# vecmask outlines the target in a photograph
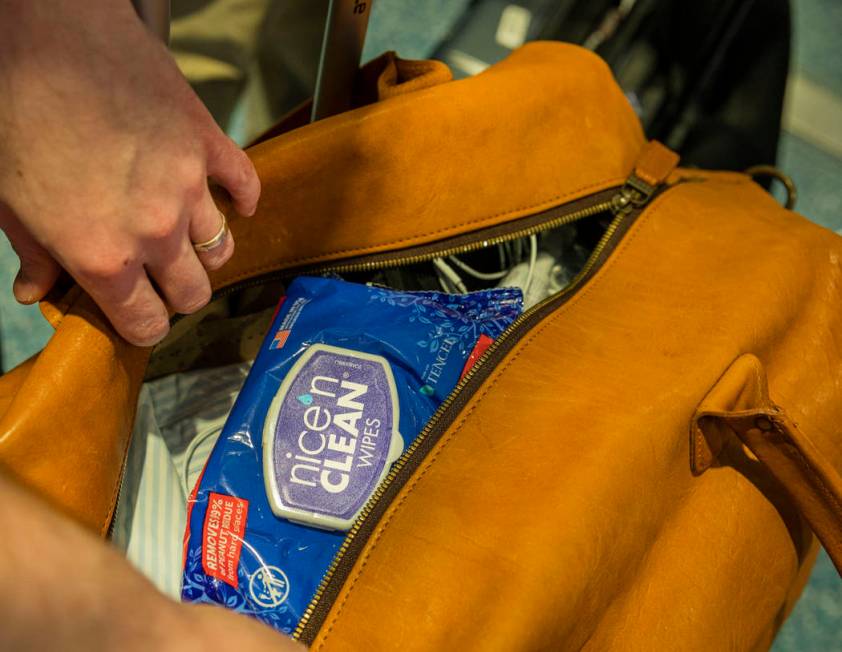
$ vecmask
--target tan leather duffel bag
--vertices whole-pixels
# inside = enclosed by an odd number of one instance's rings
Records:
[[[842,295],[842,239],[783,208],[747,175],[676,168],[676,157],[657,143],[647,144],[632,110],[599,58],[572,46],[538,42],[474,78],[453,83],[442,64],[382,58],[366,70],[359,109],[304,127],[295,115],[249,152],[264,183],[258,215],[242,220],[226,209],[238,245],[234,260],[212,278],[219,302],[245,288],[315,270],[362,271],[409,264],[553,228],[573,221],[612,216],[610,224],[572,286],[528,311],[490,348],[396,465],[347,538],[296,634],[315,649],[765,650],[800,592],[815,556],[815,533],[839,566],[842,562]],[[7,471],[79,521],[105,535],[113,510],[140,387],[152,351],[133,348],[117,337],[88,297],[75,289],[42,308],[57,330],[43,352],[1,378],[0,461]],[[190,341],[199,315],[174,325],[172,340]]]

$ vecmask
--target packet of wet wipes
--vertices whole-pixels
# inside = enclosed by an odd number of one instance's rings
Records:
[[[185,601],[217,603],[255,617],[284,632],[292,633],[352,524],[390,468],[485,348],[516,319],[522,309],[521,290],[508,287],[455,296],[436,292],[402,292],[326,278],[299,277],[290,286],[189,501],[187,530],[185,534],[182,596]]]

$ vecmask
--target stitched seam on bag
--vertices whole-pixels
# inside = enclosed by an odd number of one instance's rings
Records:
[[[714,456],[712,452],[710,456],[705,456],[706,458],[704,462],[701,461],[704,453],[703,442],[704,436],[700,426],[698,424],[698,418],[693,420],[694,435],[695,453],[693,461],[693,465],[694,469],[701,469],[702,466],[705,466],[705,471],[713,462]],[[700,473],[703,471],[697,471]]]
[[[130,447],[134,429],[134,424],[137,412],[137,404],[139,397],[139,391],[134,401],[128,401],[131,406],[129,411],[127,423],[129,430],[122,457],[120,469],[117,474],[116,481],[113,487],[108,509],[103,522],[100,525],[100,535],[104,536],[106,533],[117,507],[117,503],[126,468]]]
[[[222,287],[259,273],[297,264],[304,264],[310,262],[318,262],[334,256],[345,256],[370,253],[382,253],[373,249],[392,247],[420,239],[460,230],[478,223],[507,217],[523,211],[533,210],[547,203],[560,201],[601,186],[611,187],[622,182],[626,177],[614,177],[581,187],[575,190],[548,198],[532,204],[473,219],[431,231],[364,247],[336,250],[316,255],[282,260],[252,268],[224,281]],[[282,242],[285,238],[268,238],[269,243]]]
[[[106,534],[117,508],[117,504],[120,490],[125,475],[131,441],[133,437],[133,426],[137,411],[137,400],[134,400],[134,407],[129,414],[129,422],[132,426],[127,437],[125,448],[121,465],[112,492],[107,512],[103,521],[100,525],[100,536],[104,537]]]
[[[532,343],[538,337],[558,319],[566,314],[592,292],[594,287],[599,286],[609,270],[634,241],[646,223],[658,212],[665,202],[663,194],[636,221],[631,230],[605,262],[594,279],[584,287],[565,304],[535,327],[519,344],[517,352],[513,355],[496,370],[493,381],[474,399],[472,405],[455,426],[451,428],[448,436],[438,442],[434,451],[423,461],[423,465],[405,487],[402,496],[389,507],[389,514],[382,522],[378,524],[368,543],[368,548],[359,561],[359,568],[348,586],[342,599],[335,607],[335,614],[326,626],[317,650],[321,650],[332,632],[333,628],[379,542],[394,517],[398,514],[406,500],[410,496],[436,460],[463,427],[470,416],[482,403],[485,398],[509,368]]]
[[[757,386],[761,396],[761,401],[766,404],[762,404],[758,407],[764,410],[769,410],[769,405],[771,401],[769,394],[768,382],[763,371],[762,362],[759,364],[754,364],[753,369]]]

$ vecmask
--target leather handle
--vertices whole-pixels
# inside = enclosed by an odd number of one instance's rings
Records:
[[[838,571],[842,576],[842,477],[823,452],[769,396],[765,370],[756,355],[744,354],[735,360],[699,405],[691,425],[691,465],[695,474],[701,474],[716,462],[729,437],[736,437],[778,482],[826,549]]]
[[[780,483],[785,489],[827,551],[838,572],[842,575],[842,478],[792,420],[778,407],[773,410],[765,410],[753,415],[730,416],[724,419],[745,445]]]

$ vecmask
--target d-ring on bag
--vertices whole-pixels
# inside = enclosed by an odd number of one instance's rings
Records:
[[[294,635],[317,649],[415,649],[754,650],[767,648],[806,580],[819,539],[842,567],[842,267],[842,239],[781,207],[746,175],[678,169],[675,156],[657,143],[646,143],[635,115],[600,59],[571,45],[540,43],[527,46],[475,78],[452,83],[442,64],[381,58],[363,73],[359,109],[301,128],[298,114],[249,151],[264,184],[258,215],[241,220],[220,197],[238,245],[235,259],[212,277],[218,296],[280,276],[396,266],[536,232],[595,214],[612,219],[572,287],[529,310],[497,340],[445,402],[353,526]],[[4,376],[0,385],[0,460],[5,469],[89,528],[108,532],[138,393],[151,352],[129,346],[115,334],[89,298],[76,289],[42,308],[57,330],[43,352]],[[172,334],[188,341],[198,331],[185,319]]]

